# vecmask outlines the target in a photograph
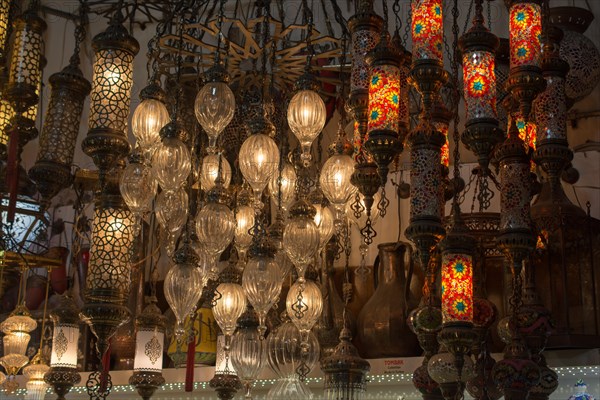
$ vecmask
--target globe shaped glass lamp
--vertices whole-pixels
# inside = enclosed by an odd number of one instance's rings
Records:
[[[302,358],[301,348],[302,336],[298,328],[289,319],[281,325],[273,332],[269,336],[267,340],[267,359],[270,367],[277,376],[283,378],[287,378],[295,376],[298,368],[303,361]],[[311,370],[315,367],[320,355],[320,348],[319,343],[315,335],[311,331],[308,342],[310,347],[308,355],[304,361],[307,367]]]
[[[227,205],[215,202],[207,202],[196,216],[196,231],[200,245],[203,247],[208,256],[212,258],[214,264],[216,264],[220,255],[227,247],[231,242],[235,233],[236,222],[232,211]]]
[[[194,109],[197,120],[205,131],[209,139],[209,152],[214,152],[216,149],[216,144],[218,137],[231,121],[235,112],[235,97],[232,91],[226,83],[222,82],[209,82],[201,88],[195,99]]]
[[[259,321],[258,329],[261,339],[263,339],[267,329],[265,321],[267,314],[278,299],[281,291],[282,282],[281,277],[281,272],[273,257],[266,254],[252,255],[244,269],[242,277],[242,286],[248,300],[258,315]]]
[[[343,154],[335,154],[327,159],[322,168],[319,178],[320,186],[324,194],[336,211],[336,219],[340,219],[343,217],[346,203],[353,197],[357,190],[355,186],[350,183],[351,177],[354,171],[354,161],[349,155]]]
[[[326,245],[332,237],[335,231],[334,215],[330,208],[321,204],[314,204],[316,211],[314,221],[318,229],[319,233],[319,250],[324,249]]]
[[[168,272],[165,278],[164,285],[165,297],[177,320],[177,326],[175,332],[178,338],[184,334],[184,323],[187,316],[193,314],[201,297],[203,289],[203,277],[200,269],[197,265],[199,260],[196,254],[186,242],[175,254],[174,257],[175,265]]]
[[[283,246],[288,256],[296,268],[299,278],[303,278],[308,265],[312,262],[319,248],[320,241],[319,234],[319,229],[312,217],[305,215],[299,215],[291,218],[286,225],[283,234]]]
[[[320,347],[317,339],[313,332],[309,333],[309,350],[307,354],[303,355],[301,349],[302,337],[299,330],[292,322],[288,320],[271,333],[267,340],[266,351],[268,364],[278,378],[277,382],[269,391],[267,398],[279,398],[303,400],[312,397],[311,391],[299,378],[297,372],[303,363],[308,371],[313,370],[319,358],[320,352]]]
[[[297,175],[294,167],[289,162],[285,161],[279,171],[269,180],[269,191],[276,204],[280,205],[283,210],[287,210],[295,198],[295,192],[297,179]]]
[[[143,214],[150,211],[157,189],[157,183],[150,167],[136,160],[132,160],[124,170],[121,176],[119,185],[121,194],[125,202],[133,215],[133,223],[132,225],[134,236],[139,234],[141,227],[141,219]]]
[[[165,104],[161,101],[154,99],[144,99],[136,108],[133,114],[131,124],[132,128],[132,132],[136,140],[138,145],[146,155],[150,155],[154,149],[160,142],[160,131],[169,121],[169,114]]]
[[[155,214],[158,222],[162,229],[166,233],[167,239],[166,248],[169,255],[173,253],[175,247],[175,243],[182,226],[186,223],[188,212],[188,196],[186,191],[182,188],[178,188],[177,190],[173,191],[164,190],[157,195],[155,206]]]
[[[255,223],[255,210],[251,207],[247,205],[241,205],[237,207],[235,216],[236,220],[235,236],[235,244],[241,260],[244,264],[246,257],[246,253],[252,242],[253,237],[250,232]]]
[[[191,154],[186,144],[176,137],[167,137],[158,145],[152,156],[152,168],[154,176],[163,190],[176,190],[182,186],[188,177],[191,171]]]
[[[230,184],[232,176],[232,172],[231,167],[226,158],[219,154],[207,154],[202,160],[202,164],[200,174],[200,183],[203,190],[208,191],[214,187],[217,177],[219,169],[219,161],[221,164],[221,177],[223,180],[223,187],[228,188]]]
[[[216,321],[225,336],[225,350],[229,351],[231,343],[231,337],[235,331],[238,318],[240,317],[246,308],[247,302],[242,286],[235,283],[221,283],[216,287],[212,310]]]
[[[325,126],[327,112],[324,102],[318,93],[312,90],[301,90],[292,97],[288,107],[287,117],[289,126],[292,131],[300,143],[302,151],[301,158],[305,167],[310,166],[311,154],[311,145]]]
[[[239,156],[239,162],[240,170],[243,176],[253,189],[254,195],[254,205],[255,209],[262,209],[261,197],[263,191],[272,177],[278,173],[279,159],[280,155],[279,150],[274,140],[266,134],[258,133],[250,136],[245,140],[240,149]]]
[[[231,353],[230,355],[232,364],[239,378],[245,386],[246,392],[245,399],[252,399],[251,392],[253,383],[258,377],[260,373],[266,364],[265,351],[265,341],[261,339],[255,325],[251,324],[250,326],[240,326],[232,338],[231,343]]]
[[[360,228],[364,227],[366,223],[367,217],[366,206],[364,200],[364,196],[358,192],[359,200],[358,205],[356,202],[356,197],[353,195],[346,205],[345,209],[347,218],[356,225]],[[371,207],[371,223],[374,225],[378,220],[380,215],[378,207]],[[381,198],[380,192],[378,192],[373,196],[374,200],[373,204],[376,205],[378,204]]]
[[[291,286],[286,299],[286,307],[287,313],[296,327],[298,328],[302,336],[302,347],[303,351],[308,351],[308,337],[310,331],[317,321],[321,314],[323,307],[323,301],[321,291],[317,284],[310,280],[305,280],[301,278]]]

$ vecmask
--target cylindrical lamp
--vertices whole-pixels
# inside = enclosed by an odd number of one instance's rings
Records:
[[[0,365],[3,366],[9,376],[15,376],[23,366],[29,362],[29,358],[26,354],[31,332],[37,327],[37,323],[31,316],[24,304],[18,305],[8,318],[0,324],[0,329],[5,335],[3,339],[4,349],[4,356],[0,358]]]
[[[401,85],[400,81],[401,73],[400,69],[402,62],[400,50],[390,42],[389,34],[384,32],[379,43],[366,58],[371,70],[369,89],[368,118],[367,136],[365,146],[377,164],[382,188],[386,185],[389,165],[403,149],[402,139],[399,135],[400,125],[400,115]]]
[[[94,214],[89,264],[84,295],[86,302],[82,310],[82,318],[89,326],[98,339],[97,349],[101,357],[108,348],[110,339],[114,334],[119,326],[126,322],[130,315],[130,311],[125,305],[129,296],[131,281],[130,253],[134,238],[132,224],[132,214],[128,209],[119,192],[118,184],[112,180],[107,182],[105,190],[96,201],[96,206]]]
[[[92,89],[90,97],[89,130],[87,135],[82,144],[83,151],[91,157],[100,171],[101,182],[105,175],[116,163],[120,159],[127,155],[130,149],[130,145],[127,138],[127,120],[129,112],[133,79],[133,61],[140,48],[136,39],[129,34],[126,28],[122,25],[123,17],[119,9],[111,20],[108,28],[94,37],[92,43],[95,53],[95,61],[93,67]]]
[[[541,65],[542,55],[541,49],[542,19],[541,0],[510,0],[509,6],[510,74],[506,84],[507,89],[519,104],[519,109],[525,121],[528,122],[533,100],[538,94],[544,90],[546,83],[542,75]]]
[[[66,295],[61,297],[58,306],[49,314],[54,324],[50,370],[45,374],[44,379],[46,383],[53,387],[54,391],[58,396],[58,400],[62,400],[70,390],[72,386],[80,382],[80,376],[77,370],[77,363],[78,347],[80,328],[79,310],[70,296]]]
[[[136,319],[136,348],[134,362],[134,371],[129,381],[131,385],[136,387],[139,395],[145,400],[150,399],[158,387],[164,384],[165,380],[162,375],[163,355],[164,337],[166,321],[160,310],[156,304],[156,298],[150,298],[149,303],[142,312]]]
[[[42,69],[43,47],[43,40],[42,35],[47,26],[45,22],[38,16],[36,7],[33,5],[23,14],[17,18],[14,24],[14,39],[12,55],[10,60],[9,77],[8,83],[4,93],[6,97],[12,104],[17,113],[23,113],[30,107],[36,104],[39,98],[38,88],[41,76]]]
[[[89,94],[91,86],[75,63],[71,63],[60,72],[53,74],[49,79],[52,89],[50,100],[39,143],[40,147],[35,165],[29,170],[29,175],[36,184],[39,191],[43,198],[44,202],[48,203],[60,190],[68,186],[71,180],[71,166],[73,159],[85,97]]]
[[[502,140],[503,135],[498,125],[496,106],[496,96],[495,54],[499,44],[499,40],[484,24],[482,0],[477,0],[475,17],[472,26],[459,40],[459,46],[462,52],[463,72],[463,79],[466,117],[465,130],[462,136],[463,143],[476,155],[483,173],[487,175],[490,157],[494,146]]]

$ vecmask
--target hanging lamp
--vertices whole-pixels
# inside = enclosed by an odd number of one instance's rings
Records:
[[[462,135],[462,141],[476,156],[483,175],[489,173],[488,167],[493,148],[502,140],[503,134],[498,124],[496,105],[495,53],[499,45],[499,40],[484,24],[482,0],[475,0],[475,16],[473,20],[473,25],[459,40],[459,46],[462,53],[463,75],[466,117],[465,129]]]
[[[77,370],[78,347],[80,330],[80,324],[79,311],[72,298],[68,294],[62,296],[56,308],[49,314],[54,324],[52,344],[53,342],[50,364],[50,370],[45,374],[44,379],[54,390],[55,394],[58,396],[57,400],[64,400],[66,395],[72,387],[80,382],[81,378]]]

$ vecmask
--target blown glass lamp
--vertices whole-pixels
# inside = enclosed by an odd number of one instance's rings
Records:
[[[261,195],[263,191],[273,176],[277,175],[278,171],[280,153],[275,141],[268,135],[274,132],[274,127],[263,117],[258,117],[257,119],[250,122],[250,128],[253,133],[245,140],[240,149],[239,156],[239,165],[242,175],[252,188],[254,193],[254,203],[255,209],[262,209]]]
[[[272,176],[269,182],[269,191],[272,197],[277,203],[281,202],[280,206],[283,210],[287,210],[292,203],[295,197],[297,175],[294,166],[290,163],[284,160],[279,172]]]
[[[220,154],[207,154],[202,160],[200,175],[200,183],[203,190],[208,191],[214,187],[219,171],[219,164],[221,169],[221,176],[223,180],[223,187],[228,188],[230,184],[232,176],[232,172],[231,167],[227,159]]]
[[[343,217],[345,206],[348,201],[357,191],[356,187],[351,182],[351,178],[354,171],[354,159],[351,157],[352,149],[349,143],[345,141],[343,129],[340,125],[338,129],[338,139],[335,145],[335,153],[327,159],[321,169],[319,180],[319,184],[323,193],[336,211],[336,220],[341,220]]]
[[[156,196],[155,209],[155,216],[163,232],[166,232],[166,249],[169,254],[172,254],[175,248],[176,241],[182,227],[186,222],[188,214],[188,197],[187,192],[182,186],[175,191],[163,190]]]
[[[4,349],[4,356],[0,358],[0,365],[2,365],[9,376],[14,376],[29,362],[29,358],[26,354],[31,332],[37,327],[37,323],[31,316],[24,304],[19,304],[9,317],[0,324],[0,329],[5,335],[3,339]]]
[[[7,38],[8,33],[9,21],[9,14],[10,10],[11,2],[10,0],[1,0],[0,3],[0,44],[4,47]],[[0,60],[4,61],[6,54],[4,54],[4,48],[0,52]]]
[[[100,172],[101,182],[108,171],[115,166],[117,161],[128,154],[130,147],[127,137],[127,121],[130,109],[131,91],[133,83],[133,60],[139,49],[139,44],[135,38],[129,34],[126,28],[122,25],[123,17],[120,10],[112,17],[107,29],[94,37],[92,44],[95,54],[95,60],[93,66],[92,91],[90,95],[89,130],[87,135],[82,144],[83,151],[92,158]]]
[[[258,322],[254,311],[249,307],[240,318],[237,331],[232,339],[231,350],[230,355],[232,364],[239,378],[243,384],[246,390],[245,399],[252,399],[251,391],[253,384],[266,364],[265,349],[266,346],[264,338],[261,337],[257,329]]]
[[[155,178],[162,189],[165,190],[174,191],[184,185],[191,171],[191,154],[189,149],[185,142],[187,134],[177,121],[171,121],[161,129],[160,134],[162,138],[161,143],[157,145],[152,157],[152,168]]]
[[[133,215],[133,223],[132,227],[134,236],[137,237],[141,229],[142,220],[141,219],[143,215],[151,210],[152,202],[155,196],[157,189],[157,183],[150,167],[142,162],[139,156],[134,155],[127,166],[122,173],[119,184],[119,188],[124,201]]]
[[[235,245],[240,257],[241,262],[245,262],[246,254],[252,243],[253,237],[251,231],[255,224],[255,210],[248,205],[238,205],[235,215],[236,223],[235,231],[234,233]]]
[[[302,336],[301,348],[305,353],[309,350],[308,337],[311,330],[321,315],[323,307],[323,300],[320,288],[316,283],[311,280],[306,280],[301,278],[291,286],[286,299],[286,308],[288,315],[293,323],[299,330]]]
[[[217,141],[218,137],[231,121],[235,112],[235,97],[227,83],[229,79],[227,72],[219,65],[215,65],[206,72],[205,77],[206,84],[200,90],[196,97],[194,107],[195,114],[198,121],[206,133],[209,139],[209,145],[208,149],[209,153],[215,153]]]
[[[27,379],[25,400],[44,400],[46,393],[47,385],[43,378],[50,368],[43,359],[39,351],[32,359],[30,363],[23,368],[23,374]]]
[[[270,309],[274,306],[280,295],[282,283],[280,269],[275,260],[273,249],[265,243],[260,242],[261,239],[256,239],[250,251],[250,257],[248,262],[244,269],[242,277],[242,285],[245,294],[248,301],[253,307],[258,316],[258,330],[261,340],[265,338],[265,334],[267,329],[266,322],[266,316]]]
[[[238,319],[246,309],[247,303],[243,288],[240,284],[240,276],[239,272],[233,264],[229,264],[220,275],[221,282],[215,290],[215,295],[213,299],[212,311],[216,321],[225,337],[225,342],[224,349],[227,358],[231,345],[231,338],[236,329]]]
[[[497,92],[496,88],[495,61],[495,53],[499,45],[499,40],[484,24],[482,0],[477,0],[475,4],[475,16],[472,27],[459,39],[459,46],[462,52],[463,78],[466,117],[465,130],[462,136],[462,140],[468,148],[474,152],[483,171],[487,173],[491,153],[495,145],[501,141],[503,136],[498,126],[496,103]]]
[[[325,125],[326,119],[326,109],[325,104],[320,95],[315,90],[305,89],[296,93],[292,98],[288,106],[287,117],[289,126],[292,131],[300,143],[302,152],[301,158],[305,167],[310,164],[311,156],[311,147],[312,143],[317,137]]]
[[[66,295],[60,297],[58,305],[50,314],[54,327],[53,331],[52,348],[50,363],[50,370],[45,374],[44,379],[54,390],[59,399],[64,399],[64,397],[70,390],[72,386],[80,382],[81,377],[77,371],[78,345],[79,341],[80,327],[79,310],[70,296]]]
[[[299,279],[304,279],[305,272],[309,264],[317,253],[320,242],[319,235],[319,230],[314,220],[315,208],[304,200],[298,200],[292,207],[290,211],[290,218],[284,229],[283,236],[283,246],[288,256],[296,268]]]
[[[203,277],[198,266],[199,258],[188,243],[184,242],[183,246],[175,252],[173,259],[175,264],[166,275],[164,283],[165,296],[177,320],[176,335],[180,338],[184,333],[184,325],[186,317],[193,314],[202,295],[203,287]]]
[[[269,366],[278,378],[277,382],[269,391],[267,397],[276,399],[281,398],[303,400],[312,397],[312,393],[306,384],[299,379],[297,372],[301,366],[306,368],[307,370],[312,371],[316,365],[320,354],[320,348],[319,343],[315,335],[311,332],[309,335],[309,350],[307,356],[303,358],[301,346],[302,339],[299,329],[289,320],[278,327],[271,333],[267,339],[266,348],[266,356]]]
[[[147,157],[151,156],[153,150],[160,142],[160,131],[169,121],[169,113],[165,104],[165,100],[166,96],[163,90],[156,83],[152,83],[143,89],[140,94],[141,102],[134,111],[131,124],[132,132],[136,140],[136,143]]]
[[[166,320],[161,311],[156,304],[156,297],[151,297],[148,304],[136,319],[136,346],[134,362],[133,373],[129,380],[129,384],[135,386],[142,399],[149,399],[160,385],[164,384],[165,380],[162,375],[163,357],[164,337],[166,325]]]
[[[212,259],[214,265],[216,265],[221,254],[233,240],[235,233],[236,223],[233,211],[228,207],[229,196],[222,183],[222,179],[217,178],[217,185],[207,193],[207,202],[198,213],[196,217],[196,231],[199,242],[207,256]]]

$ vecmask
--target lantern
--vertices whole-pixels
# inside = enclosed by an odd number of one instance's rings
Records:
[[[231,338],[236,329],[236,324],[238,319],[246,309],[247,301],[242,286],[239,284],[241,277],[239,272],[232,263],[221,272],[220,277],[221,282],[215,290],[215,295],[212,308],[214,317],[225,337],[225,344],[224,346],[226,357],[228,357],[230,348]]]
[[[509,10],[510,54],[510,73],[506,85],[507,90],[512,94],[514,100],[518,102],[520,111],[524,120],[528,121],[533,101],[538,94],[544,90],[545,84],[541,69],[541,46],[542,24],[541,0],[511,0]]]
[[[413,61],[425,59],[443,61],[443,27],[442,0],[413,0],[411,7],[412,12],[411,17],[411,29],[413,45]]]
[[[127,137],[127,119],[129,114],[131,95],[131,90],[133,83],[133,61],[140,48],[136,39],[131,36],[122,24],[123,18],[119,9],[112,18],[107,29],[94,37],[92,44],[95,54],[95,61],[93,67],[92,92],[90,96],[89,129],[88,133],[82,144],[83,151],[92,158],[100,172],[101,182],[107,172],[123,157],[129,152],[130,147]]]
[[[175,249],[176,242],[182,227],[186,222],[188,215],[188,203],[189,201],[186,189],[182,187],[174,191],[165,190],[160,192],[156,198],[155,207],[155,215],[160,226],[166,234],[166,248],[168,253],[172,254]]]
[[[110,339],[121,325],[126,322],[130,315],[130,311],[125,304],[128,300],[131,287],[130,253],[133,245],[132,213],[128,210],[119,193],[116,182],[109,181],[103,193],[97,199],[94,214],[89,264],[84,295],[86,302],[82,309],[82,318],[90,327],[98,339],[97,346],[98,353],[101,357],[108,348]]]
[[[191,171],[191,154],[188,147],[185,142],[187,138],[187,134],[181,125],[176,121],[173,120],[162,128],[160,134],[162,138],[161,143],[157,145],[152,157],[152,168],[155,177],[162,189],[174,191],[183,186]]]
[[[496,106],[496,96],[495,54],[499,44],[499,39],[484,26],[483,10],[482,1],[478,0],[476,4],[475,16],[472,27],[459,39],[459,46],[462,52],[463,75],[466,119],[464,132],[462,136],[463,143],[477,156],[479,164],[484,174],[488,174],[488,167],[492,150],[502,139],[503,135],[498,126]]]
[[[302,346],[305,350],[308,343],[308,336],[310,331],[320,316],[323,308],[323,301],[321,291],[317,284],[311,280],[307,280],[301,278],[291,286],[286,299],[286,310],[292,321],[300,331],[302,338]]]
[[[380,42],[368,56],[367,60],[371,69],[371,75],[369,89],[368,126],[365,147],[372,156],[377,164],[382,188],[386,186],[389,165],[402,150],[402,139],[399,135],[400,127],[400,103],[401,99],[400,86],[400,67],[402,60],[400,50],[391,43],[387,30],[381,37]]]
[[[215,373],[213,377],[209,382],[209,386],[215,390],[219,399],[226,400],[230,400],[234,398],[237,391],[241,389],[242,385],[233,368],[230,364],[229,355],[225,353],[224,344],[224,339],[223,335],[219,335],[217,339],[217,358],[215,368]]]
[[[39,86],[41,79],[43,53],[42,55],[43,41],[42,35],[48,25],[37,15],[37,6],[33,1],[27,11],[17,18],[14,24],[14,41],[9,70],[9,79],[4,93],[6,97],[12,104],[15,111],[20,114],[37,103],[39,98]]]
[[[157,388],[166,382],[162,375],[163,351],[165,328],[165,318],[156,304],[156,297],[151,297],[148,304],[136,319],[136,346],[133,373],[129,380],[129,384],[135,387],[142,398],[146,399],[150,398]]]
[[[140,231],[142,222],[141,218],[143,214],[150,211],[157,189],[157,183],[153,176],[151,168],[143,163],[138,154],[131,157],[129,164],[123,171],[119,184],[120,192],[129,209],[133,214],[134,221],[132,226],[134,237],[138,235]]]
[[[231,361],[236,373],[243,384],[246,390],[245,398],[250,399],[252,386],[255,381],[266,364],[265,350],[264,352],[265,342],[264,337],[261,337],[257,329],[258,321],[254,312],[251,308],[247,308],[246,312],[241,316],[238,324],[238,328],[232,339],[231,352]]]
[[[49,79],[52,89],[50,100],[39,142],[40,147],[35,165],[29,170],[29,175],[36,183],[38,189],[46,203],[62,189],[67,187],[71,181],[71,169],[85,98],[90,93],[91,85],[84,77],[78,66],[79,58],[71,57],[71,63],[60,72],[53,74]]]
[[[280,205],[282,209],[287,210],[294,199],[296,190],[297,175],[294,166],[287,161],[283,161],[279,173],[274,174],[269,182],[269,191],[273,199]]]

